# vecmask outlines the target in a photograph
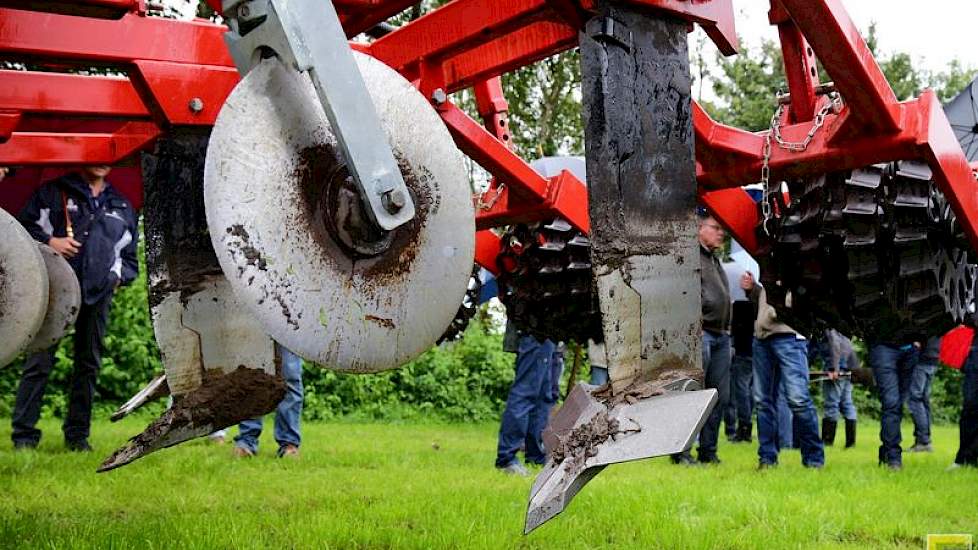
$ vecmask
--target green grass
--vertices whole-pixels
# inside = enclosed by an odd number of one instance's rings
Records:
[[[107,474],[94,474],[98,462],[116,446],[143,427],[146,419],[131,419],[116,426],[100,420],[94,427],[95,455],[65,453],[56,421],[41,422],[47,435],[38,451],[14,453],[9,447],[9,420],[0,420],[0,546],[26,548],[55,547],[146,548],[403,548],[579,548],[596,547],[673,548],[924,548],[926,533],[978,533],[978,470],[945,471],[956,447],[956,427],[935,428],[935,454],[906,456],[903,472],[890,472],[875,466],[877,424],[863,424],[856,449],[829,448],[824,471],[803,470],[797,451],[785,452],[778,470],[757,472],[755,446],[721,444],[722,465],[708,468],[676,468],[663,459],[613,466],[594,479],[561,515],[525,538],[521,532],[530,480],[504,476],[493,470],[496,425],[305,424],[301,460],[276,460],[269,422],[259,458],[232,460],[229,447],[196,442],[169,449]]]

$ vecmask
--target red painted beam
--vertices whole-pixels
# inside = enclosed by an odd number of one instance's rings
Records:
[[[143,83],[145,88],[152,97],[152,105],[159,121],[179,125],[213,125],[224,102],[240,79],[236,68],[228,67],[136,60],[133,77]]]
[[[67,133],[27,133],[15,132],[7,142],[0,145],[0,165],[68,165],[91,164],[115,164],[135,152],[147,146],[162,133],[156,125],[146,122],[129,122],[114,133],[71,134]]]
[[[60,61],[124,63],[137,59],[206,65],[234,66],[221,36],[227,28],[203,20],[181,21],[128,13],[118,20],[101,19],[0,8],[0,53],[13,56],[47,57]]]
[[[808,40],[821,63],[833,80],[844,99],[853,121],[868,133],[880,134],[897,132],[900,128],[898,100],[863,38],[839,0],[779,0],[793,21]]]
[[[555,17],[544,0],[455,0],[373,42],[370,47],[370,54],[397,70],[401,71],[422,59],[430,62],[454,56],[523,27],[546,15]]]
[[[783,61],[791,102],[789,106],[789,120],[794,123],[810,121],[814,119],[817,100],[815,89],[819,81],[814,53],[808,42],[788,15],[778,0],[772,0],[769,15],[770,22],[778,27],[783,57]]]
[[[917,147],[919,133],[924,123],[917,100],[898,105],[905,126],[896,133],[881,135],[859,135],[843,141],[832,140],[833,129],[842,123],[843,115],[827,115],[825,129],[817,134],[805,152],[792,152],[773,146],[770,160],[771,180],[777,180],[818,176],[833,171],[848,170],[876,163],[921,157]],[[755,134],[717,124],[702,112],[698,113],[694,109],[694,127],[697,137],[698,183],[707,190],[742,186],[760,181],[764,133]],[[810,122],[785,126],[781,131],[787,141],[801,141],[812,127]]]
[[[56,73],[0,70],[0,104],[6,108],[52,115],[84,115],[137,118],[149,117],[149,112],[128,78]]]
[[[951,204],[973,248],[978,251],[978,182],[944,113],[940,102],[933,90],[926,90],[919,99],[920,112],[924,123],[921,129],[921,155],[931,167],[934,179]]]
[[[446,91],[452,92],[471,86],[479,81],[506,73],[541,60],[576,46],[578,41],[578,31],[562,23],[547,21],[540,21],[492,41],[444,60],[443,67],[443,80]]]
[[[475,262],[490,272],[494,275],[498,275],[497,258],[502,248],[501,239],[491,231],[486,230],[476,231],[475,250]]]

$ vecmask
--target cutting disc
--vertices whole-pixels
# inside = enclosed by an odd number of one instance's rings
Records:
[[[80,286],[76,275],[66,260],[47,245],[37,243],[45,264],[49,285],[47,309],[43,323],[33,340],[25,351],[31,352],[43,350],[55,344],[66,334],[77,318],[81,302],[81,295]]]
[[[7,365],[29,345],[41,327],[48,305],[48,278],[44,262],[36,242],[14,217],[0,208],[0,294],[0,367]]]
[[[399,367],[432,346],[451,321],[466,290],[474,254],[474,214],[463,160],[449,133],[426,99],[398,74],[372,57],[354,54],[414,202],[417,216],[410,222],[388,233],[371,228],[308,75],[297,74],[273,58],[264,60],[239,83],[222,108],[211,135],[205,169],[205,200],[210,237],[226,277],[274,340],[304,357],[333,369],[354,372],[371,372]]]

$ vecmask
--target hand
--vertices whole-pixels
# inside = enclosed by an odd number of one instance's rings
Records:
[[[0,181],[4,181],[3,180],[9,172],[9,168],[0,166]]]
[[[839,371],[837,370],[828,370],[827,373],[828,379],[834,381],[839,379]]]
[[[740,277],[740,288],[748,292],[754,289],[755,282],[752,272],[747,271]]]
[[[78,253],[82,244],[70,237],[52,237],[47,244],[56,251],[60,255],[66,258],[74,258]]]

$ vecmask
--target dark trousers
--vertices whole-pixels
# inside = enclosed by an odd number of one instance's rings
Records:
[[[959,423],[960,437],[959,449],[956,456],[955,462],[962,465],[978,466],[978,338],[974,344],[962,369],[963,378],[962,382],[963,402]]]
[[[95,383],[101,365],[102,345],[107,325],[112,296],[111,294],[95,304],[82,304],[75,326],[74,343],[74,369],[70,382],[68,409],[63,425],[64,440],[74,442],[84,440],[89,436]],[[35,353],[26,360],[17,393],[12,420],[12,439],[15,443],[38,444],[42,432],[35,427],[40,415],[45,388],[54,364],[56,346],[47,350]]]
[[[881,428],[880,433],[881,445],[879,449],[879,462],[889,464],[902,464],[901,431],[901,423],[904,403],[908,400],[912,372],[918,361],[919,351],[912,346],[897,347],[889,344],[877,344],[870,349],[870,363],[873,370],[881,404]]]
[[[556,400],[553,378],[553,364],[556,346],[549,340],[541,342],[530,336],[520,337],[516,360],[514,381],[511,387],[501,422],[495,467],[503,468],[517,461],[516,454],[523,445],[526,462],[542,464],[546,461],[546,453],[542,440],[542,434],[549,418],[549,413]]]
[[[702,359],[705,372],[705,387],[718,389],[718,399],[717,404],[704,424],[699,435],[698,458],[703,461],[716,455],[720,425],[724,412],[730,399],[730,385],[731,350],[730,335],[704,330],[702,340]]]
[[[752,424],[753,402],[753,393],[752,389],[753,379],[752,356],[734,355],[731,366],[731,402],[734,406],[737,424],[741,427],[747,427]]]
[[[916,444],[925,445],[931,444],[931,425],[932,419],[930,397],[933,378],[937,370],[937,364],[927,364],[920,362],[912,370],[907,402],[907,406],[914,424],[914,435]]]

